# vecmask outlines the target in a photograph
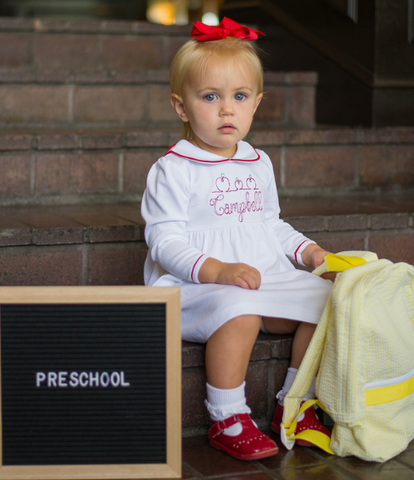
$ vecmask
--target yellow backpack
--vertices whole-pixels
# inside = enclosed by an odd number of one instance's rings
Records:
[[[370,252],[343,252],[329,258],[313,273],[320,274],[327,270],[327,264],[333,263],[330,270],[345,269],[336,278],[331,295],[294,383],[285,399],[285,406],[281,434],[282,441],[289,450],[297,438],[308,440],[329,452],[341,456],[354,455],[364,460],[383,462],[402,452],[414,437],[414,267],[405,263],[393,263],[387,260],[379,260],[375,254]],[[316,403],[325,410],[334,421],[331,439],[321,433],[313,431],[304,431],[295,436],[296,422],[299,414]],[[315,376],[317,400],[307,402],[301,406],[301,402]]]

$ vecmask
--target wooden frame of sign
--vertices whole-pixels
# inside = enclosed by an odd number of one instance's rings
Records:
[[[13,480],[180,478],[181,474],[181,367],[180,290],[174,287],[162,288],[137,286],[107,287],[0,287],[1,357],[0,480]]]

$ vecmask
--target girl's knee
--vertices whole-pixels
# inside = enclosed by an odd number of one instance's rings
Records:
[[[212,339],[223,338],[230,338],[245,337],[246,339],[251,337],[255,340],[260,329],[261,321],[261,317],[257,315],[242,315],[232,319],[228,321],[216,330],[209,339],[207,343],[211,342]]]
[[[261,322],[262,320],[260,316],[256,315],[241,315],[243,316],[236,317],[228,321],[225,325],[228,325],[229,328],[238,330],[241,329],[245,331],[248,330],[257,331],[258,332],[260,328]]]

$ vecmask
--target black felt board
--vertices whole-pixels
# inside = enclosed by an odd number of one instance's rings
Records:
[[[5,304],[1,305],[2,425],[3,465],[69,465],[166,463],[166,359],[165,304],[74,304],[46,305]],[[88,386],[76,385],[76,376],[73,372],[78,374],[77,380]]]

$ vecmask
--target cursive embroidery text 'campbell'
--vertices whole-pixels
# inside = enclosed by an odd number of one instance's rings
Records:
[[[262,199],[262,193],[259,191],[255,191],[252,202],[250,199],[250,193],[246,191],[244,201],[238,202],[226,202],[224,195],[220,194],[215,197],[210,199],[210,204],[213,208],[215,214],[219,216],[226,215],[230,215],[234,213],[238,213],[238,221],[243,222],[245,212],[258,212],[263,210]]]

